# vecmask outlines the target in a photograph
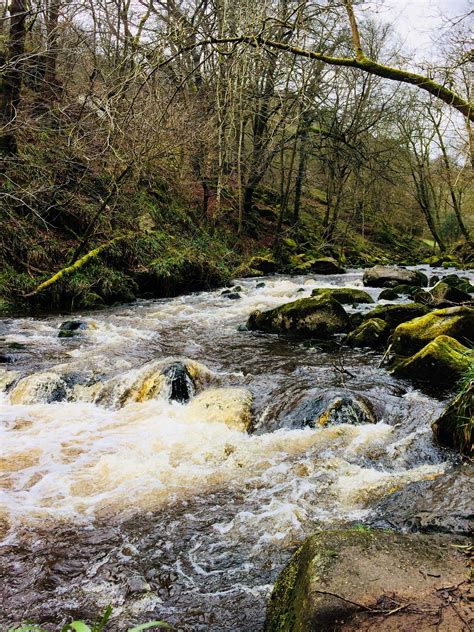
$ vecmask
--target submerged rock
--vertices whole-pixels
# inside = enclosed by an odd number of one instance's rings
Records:
[[[379,305],[369,312],[364,317],[364,321],[367,321],[371,319],[380,319],[387,323],[387,324],[392,330],[402,323],[424,315],[430,312],[426,306],[416,303],[407,303],[409,304],[385,305]]]
[[[398,325],[393,334],[392,349],[395,354],[407,356],[413,354],[438,336],[448,336],[462,343],[469,343],[474,338],[474,309],[464,306],[454,307],[436,310]]]
[[[373,318],[364,322],[355,330],[348,335],[346,339],[346,343],[355,347],[362,347],[379,348],[385,345],[391,332],[391,328],[384,320],[377,318]]]
[[[376,517],[372,520],[372,524],[385,528],[389,527],[399,530],[432,533],[449,533],[470,536],[472,528],[472,521],[474,517],[474,505],[472,495],[474,473],[470,467],[460,467],[434,480],[427,480],[410,483],[400,490],[384,498],[375,508]]]
[[[59,328],[58,337],[72,337],[79,334],[87,329],[88,325],[82,321],[66,321],[61,324]]]
[[[265,332],[287,334],[300,337],[329,338],[334,334],[347,332],[350,328],[350,320],[344,309],[338,301],[330,298],[304,298],[264,312],[258,310],[252,313],[247,322],[247,329],[252,330],[259,330]]]
[[[465,386],[448,405],[442,414],[432,425],[433,434],[437,442],[442,445],[456,449],[467,456],[471,456],[472,452],[474,433],[474,379],[473,379],[465,385]],[[474,377],[474,370],[471,373]]]
[[[215,423],[222,423],[233,429],[243,432],[247,432],[250,428],[252,424],[252,407],[253,401],[252,394],[247,389],[241,388],[212,388],[204,391],[195,397],[188,407],[189,414],[194,420]]]
[[[312,291],[311,297],[332,298],[343,304],[375,303],[374,301],[368,293],[362,290],[347,288],[317,288]]]
[[[428,282],[426,275],[416,270],[410,270],[393,266],[383,266],[377,265],[366,271],[363,276],[363,282],[365,286],[376,287],[388,287],[395,282],[397,284],[403,284],[420,287],[427,286]]]
[[[474,352],[449,336],[441,335],[430,342],[413,356],[406,358],[397,357],[393,360],[391,372],[398,377],[406,378],[421,382],[451,386],[466,372],[474,359]]]
[[[295,411],[288,416],[287,423],[292,428],[314,427],[338,424],[351,424],[356,425],[360,424],[373,423],[377,421],[371,402],[363,396],[344,390],[328,390],[323,392],[318,396],[304,403]]]
[[[440,608],[447,606],[440,586],[463,586],[463,599],[456,592],[456,609],[468,618],[466,559],[462,552],[451,545],[456,542],[452,537],[439,535],[399,534],[365,528],[360,529],[324,531],[309,537],[296,552],[276,582],[268,605],[265,632],[328,632],[341,629],[378,631],[387,630],[424,630],[428,611],[435,613],[435,621]],[[444,630],[459,628],[459,619],[455,609],[445,608]]]
[[[51,403],[65,400],[67,395],[67,385],[64,379],[59,375],[51,371],[47,372],[34,374],[20,379],[11,391],[10,396],[10,400],[12,404],[22,404]]]

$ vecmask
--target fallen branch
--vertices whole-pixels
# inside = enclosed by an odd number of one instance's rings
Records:
[[[71,265],[60,270],[51,277],[37,286],[36,289],[29,293],[23,296],[26,298],[36,295],[52,285],[64,277],[81,268],[85,265],[92,259],[98,256],[103,251],[114,243],[115,243],[124,239],[129,235],[122,235],[113,239],[90,251]]]

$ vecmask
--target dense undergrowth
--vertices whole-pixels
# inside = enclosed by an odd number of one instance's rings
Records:
[[[24,138],[20,155],[9,162],[1,178],[2,230],[0,238],[0,314],[95,308],[140,297],[164,297],[223,285],[236,276],[262,273],[250,264],[252,256],[259,255],[271,259],[274,270],[291,273],[308,259],[331,255],[343,265],[373,265],[377,263],[417,263],[433,252],[423,241],[384,221],[366,225],[364,237],[347,221],[342,221],[331,242],[323,241],[324,195],[314,188],[306,195],[298,223],[283,222],[281,243],[276,260],[272,253],[278,209],[278,196],[268,185],[258,192],[252,214],[245,218],[242,232],[238,235],[235,202],[232,190],[225,191],[220,216],[202,212],[201,193],[195,183],[176,183],[167,172],[145,177],[143,171],[130,173],[118,187],[112,170],[89,165],[77,149],[69,147],[63,134],[45,136],[38,130],[33,139]],[[80,267],[40,293],[33,292],[38,285],[91,250],[112,241],[111,245]]]

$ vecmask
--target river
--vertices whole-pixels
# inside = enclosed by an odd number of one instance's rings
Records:
[[[120,632],[133,624],[160,617],[182,630],[262,631],[266,604],[274,580],[298,543],[315,529],[365,522],[380,499],[410,482],[437,478],[450,468],[454,457],[433,445],[430,423],[442,408],[445,395],[424,393],[381,369],[381,354],[367,350],[351,350],[334,343],[303,342],[238,330],[253,309],[266,309],[310,294],[314,287],[362,287],[362,271],[351,271],[345,275],[293,277],[280,276],[238,280],[243,298],[231,301],[218,290],[159,300],[146,300],[73,316],[89,324],[85,332],[70,338],[58,338],[58,327],[66,316],[6,319],[0,324],[2,344],[13,348],[14,362],[0,368],[0,466],[2,502],[0,509],[1,597],[0,630],[30,619],[52,631],[73,617],[91,619],[111,604],[115,607],[109,630]],[[253,394],[253,425],[250,433],[207,417],[205,410],[158,395],[149,399],[137,397],[155,364],[186,358],[195,361],[202,388],[244,387]],[[371,399],[379,423],[296,429],[288,428],[289,413],[305,400],[327,388],[346,389]],[[367,289],[376,301],[380,289]],[[371,305],[360,305],[358,311],[370,310]]]

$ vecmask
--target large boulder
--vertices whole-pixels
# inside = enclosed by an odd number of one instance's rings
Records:
[[[427,306],[416,303],[410,303],[406,304],[386,305],[379,305],[363,316],[365,321],[372,319],[380,319],[387,323],[391,330],[392,330],[402,323],[424,315],[430,313]]]
[[[427,286],[428,282],[427,276],[416,270],[410,270],[403,268],[392,266],[383,266],[377,265],[365,271],[363,277],[363,282],[365,286],[374,287],[390,287],[394,285],[404,284],[412,286]]]
[[[247,432],[251,427],[252,423],[252,407],[253,401],[252,394],[247,389],[241,388],[210,388],[197,395],[189,405],[188,410],[188,415],[194,419],[212,423],[222,423],[233,429],[243,432]]]
[[[257,271],[264,274],[270,274],[276,272],[278,268],[278,263],[271,254],[261,256],[256,256],[252,257],[248,263],[248,267],[253,270]]]
[[[42,373],[38,373],[27,376],[19,380],[10,393],[10,400],[12,404],[23,404],[50,403],[64,401],[67,396],[67,384],[63,377],[52,371]]]
[[[454,448],[467,456],[471,456],[472,452],[474,433],[474,361],[470,372],[472,379],[468,379],[464,387],[448,405],[442,414],[437,420],[433,422],[432,427],[435,439],[442,445]]]
[[[323,392],[316,397],[304,403],[288,416],[285,425],[294,428],[314,427],[330,425],[349,424],[356,425],[370,423],[376,423],[377,420],[371,403],[368,399],[361,395],[344,390],[336,390],[330,389]]]
[[[474,336],[474,309],[464,306],[458,306],[437,310],[400,324],[396,328],[393,334],[392,345],[392,351],[396,354],[407,356],[413,354],[438,336],[449,336],[464,344],[469,344]]]
[[[384,320],[377,318],[373,318],[363,322],[357,329],[347,335],[346,342],[349,346],[360,347],[379,348],[383,346],[387,341],[391,331],[390,327]]]
[[[469,368],[474,359],[474,352],[449,336],[441,335],[430,342],[414,355],[407,358],[396,357],[393,361],[391,371],[395,376],[433,384],[438,384],[449,387],[453,385]]]
[[[442,282],[448,285],[453,288],[456,288],[467,293],[474,293],[474,286],[472,285],[467,277],[460,277],[455,274],[450,274],[442,277]]]
[[[350,320],[342,305],[336,300],[329,298],[303,298],[267,311],[258,310],[252,313],[247,322],[247,329],[252,330],[258,330],[271,333],[288,334],[299,337],[311,337],[325,339],[335,334],[347,332],[350,328]]]
[[[443,611],[443,630],[459,630],[460,615],[465,621],[469,611],[466,560],[463,552],[452,545],[459,541],[450,536],[411,534],[401,534],[365,528],[325,531],[311,535],[296,552],[276,582],[268,605],[265,632],[329,632],[335,630],[370,630],[374,632],[402,630],[431,630],[426,624],[431,612],[435,628],[439,612]],[[457,592],[446,595],[439,586],[457,587]],[[450,602],[454,604],[454,608],[447,607]]]
[[[315,288],[312,292],[311,297],[317,297],[332,298],[338,301],[339,303],[352,305],[361,303],[366,304],[374,303],[374,301],[368,293],[362,290],[350,288]]]

